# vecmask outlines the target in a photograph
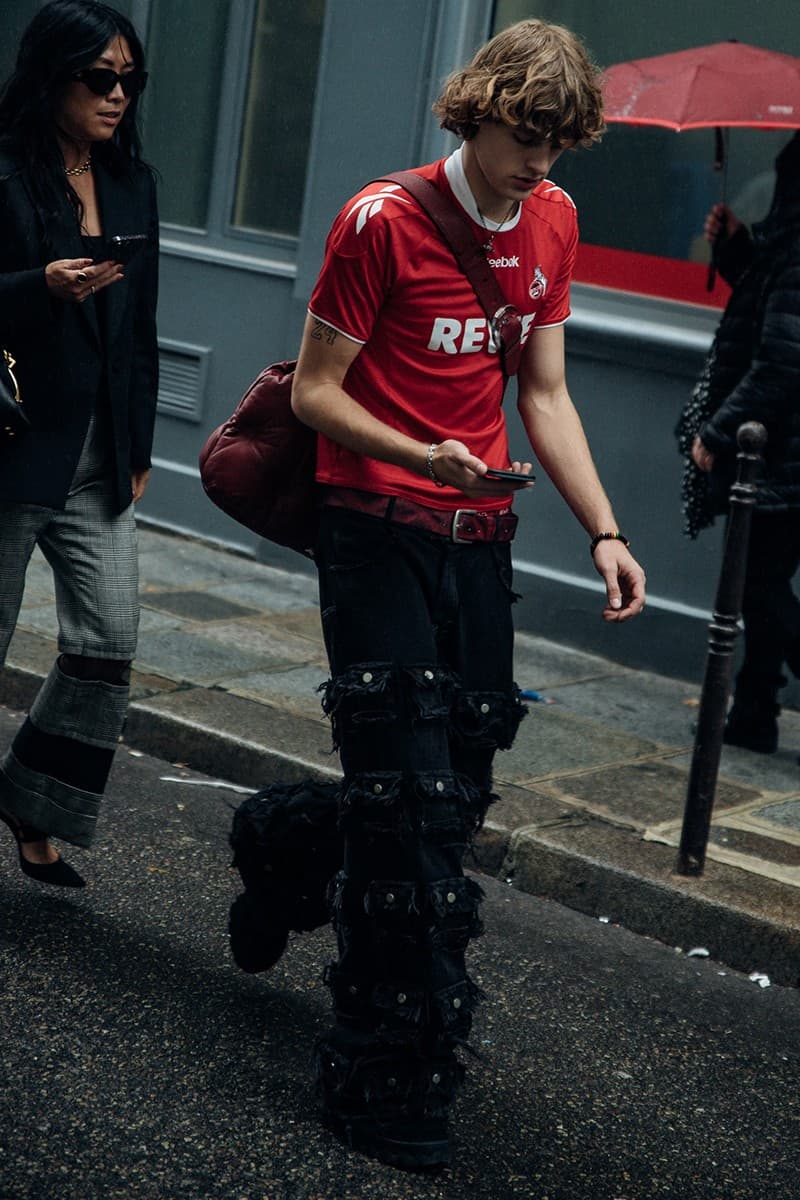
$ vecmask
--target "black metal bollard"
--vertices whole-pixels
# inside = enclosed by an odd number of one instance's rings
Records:
[[[730,492],[730,514],[712,620],[709,626],[708,649],[676,871],[681,875],[695,876],[703,874],[733,669],[733,651],[738,633],[752,514],[756,498],[755,482],[767,437],[765,428],[757,422],[748,422],[738,427],[737,440],[739,446],[737,478]]]

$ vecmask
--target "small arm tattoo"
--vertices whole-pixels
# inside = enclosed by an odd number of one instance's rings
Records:
[[[316,340],[324,340],[328,345],[332,345],[336,339],[338,331],[321,320],[315,319],[311,333],[311,337]]]

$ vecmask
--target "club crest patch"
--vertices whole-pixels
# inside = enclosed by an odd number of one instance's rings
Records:
[[[529,294],[532,299],[539,300],[545,296],[548,282],[542,271],[541,267],[538,264],[535,269],[533,279],[529,288]]]

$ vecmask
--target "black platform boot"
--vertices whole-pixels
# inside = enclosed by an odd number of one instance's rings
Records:
[[[238,870],[246,890],[231,905],[229,920],[230,949],[237,966],[249,973],[265,971],[277,962],[286,946],[290,931],[310,930],[329,923],[330,916],[326,897],[329,885],[342,863],[342,839],[336,828],[339,784],[305,781],[298,784],[275,784],[246,799],[235,812],[230,841],[234,853],[233,864]]]

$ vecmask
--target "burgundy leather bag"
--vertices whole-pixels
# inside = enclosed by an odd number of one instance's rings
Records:
[[[233,414],[212,433],[201,450],[199,461],[202,484],[209,498],[233,519],[265,538],[311,556],[316,535],[317,513],[315,500],[316,432],[298,420],[291,409],[291,390],[296,361],[284,361],[268,365],[246,391]]]
[[[230,517],[265,538],[312,558],[318,523],[315,480],[317,434],[299,421],[291,409],[291,389],[296,361],[282,361],[266,367],[245,393],[233,414],[209,436],[199,456],[201,482],[209,498]],[[521,322],[519,311],[507,303],[469,223],[436,186],[414,172],[398,172],[376,181],[399,184],[415,197],[442,234],[473,287],[502,351],[497,355],[506,377],[515,373],[519,365]]]

